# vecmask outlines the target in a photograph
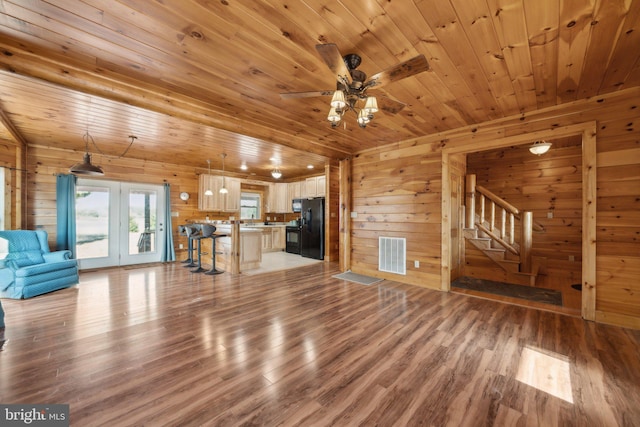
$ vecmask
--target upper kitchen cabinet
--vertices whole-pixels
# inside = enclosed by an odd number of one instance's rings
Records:
[[[291,212],[291,201],[288,197],[288,183],[275,183],[269,185],[269,195],[268,212],[273,213],[286,213]]]
[[[239,179],[220,176],[203,174],[200,175],[199,190],[199,201],[198,208],[202,211],[235,212],[240,210],[240,203],[241,183]],[[219,190],[223,187],[223,182],[229,193],[221,194]],[[213,194],[209,196],[205,195],[206,190],[210,190]]]
[[[288,200],[290,201],[294,199],[298,199],[301,198],[301,190],[302,182],[298,181],[296,182],[291,182],[287,184],[288,188]]]
[[[300,196],[305,197],[324,197],[326,193],[326,179],[325,175],[319,175],[321,176],[309,177],[303,182],[304,188],[303,194]]]

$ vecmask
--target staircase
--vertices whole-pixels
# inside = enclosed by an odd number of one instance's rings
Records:
[[[467,175],[466,182],[465,226],[463,233],[465,240],[480,251],[504,271],[508,282],[524,285],[535,286],[536,278],[544,258],[533,257],[531,253],[533,231],[544,231],[543,227],[533,221],[532,212],[522,212],[517,208],[483,187],[475,185],[475,175]],[[516,242],[516,232],[519,236],[519,242]]]

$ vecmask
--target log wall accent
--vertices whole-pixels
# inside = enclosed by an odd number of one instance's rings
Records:
[[[332,261],[338,261],[339,257],[339,222],[340,200],[340,169],[337,162],[332,162],[325,167],[327,179],[327,184],[325,199],[325,219],[327,223],[325,241],[325,259]]]
[[[435,289],[448,282],[448,260],[442,260],[442,270],[438,264],[443,250],[450,250],[446,241],[444,246],[439,238],[441,229],[450,228],[448,216],[443,216],[441,196],[442,169],[440,165],[443,149],[455,153],[469,153],[542,139],[582,135],[582,139],[595,140],[595,160],[588,159],[587,169],[596,179],[596,199],[587,201],[587,206],[596,209],[593,214],[583,212],[583,218],[594,217],[594,234],[586,240],[589,264],[595,273],[593,293],[589,290],[591,277],[583,271],[582,283],[589,298],[593,298],[593,318],[599,321],[631,327],[640,328],[640,273],[640,250],[638,213],[640,209],[640,99],[640,89],[634,88],[612,94],[545,109],[401,142],[359,153],[353,160],[354,179],[353,184],[354,209],[359,217],[353,220],[352,245],[352,271],[385,278],[383,273],[377,271],[377,235],[407,237],[407,276],[392,275],[395,280]],[[528,187],[527,191],[537,190],[544,191],[545,186],[562,186],[563,192],[581,193],[581,183],[544,183],[542,187]],[[580,125],[590,121],[596,125],[593,132]],[[570,180],[573,174],[559,171],[563,179]],[[420,268],[413,268],[413,259],[422,260]],[[571,211],[572,207],[568,205],[554,208]]]

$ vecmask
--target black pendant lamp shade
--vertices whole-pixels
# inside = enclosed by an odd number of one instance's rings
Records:
[[[88,150],[88,142],[91,137],[88,132],[84,135],[85,145],[85,153],[83,157],[83,161],[75,164],[69,168],[69,172],[74,174],[83,175],[87,175],[100,176],[104,175],[104,171],[98,166],[91,164],[91,156]]]
[[[77,163],[70,167],[69,172],[74,174],[87,175],[104,175],[103,170],[98,166],[91,164],[91,156],[87,151],[84,155],[82,162]]]

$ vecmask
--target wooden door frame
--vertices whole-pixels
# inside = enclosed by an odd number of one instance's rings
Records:
[[[582,291],[582,317],[587,320],[595,320],[596,306],[596,202],[597,198],[596,165],[596,121],[589,121],[584,123],[551,129],[540,130],[483,142],[481,150],[476,147],[472,148],[466,144],[447,146],[442,149],[442,208],[441,245],[441,290],[450,292],[450,264],[449,260],[451,249],[450,227],[451,191],[449,180],[444,178],[450,175],[449,156],[453,154],[462,154],[529,143],[544,139],[548,140],[579,135],[582,139]]]

